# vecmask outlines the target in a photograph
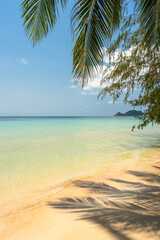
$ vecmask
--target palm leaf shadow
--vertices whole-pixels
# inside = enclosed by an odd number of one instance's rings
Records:
[[[88,181],[76,181],[75,185],[80,188],[84,188],[88,190],[95,195],[94,197],[68,198],[62,198],[55,202],[49,202],[48,205],[54,208],[63,209],[73,212],[78,212],[81,220],[86,220],[98,225],[110,232],[119,239],[124,240],[132,240],[128,235],[128,231],[137,232],[144,232],[150,235],[154,235],[160,238],[160,203],[159,205],[160,197],[160,181],[156,181],[160,179],[160,175],[147,172],[131,171],[126,172],[137,177],[139,181],[136,182],[126,181],[118,179],[109,179],[113,182],[121,183],[125,186],[125,190],[120,189],[111,186],[105,183],[100,183]],[[145,180],[146,184],[142,183],[141,180]],[[158,169],[160,167],[154,166]]]

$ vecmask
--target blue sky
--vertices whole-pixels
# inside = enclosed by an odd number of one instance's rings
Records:
[[[0,34],[0,43],[1,47],[0,58],[0,116],[11,116],[24,115],[28,116],[33,115],[39,116],[37,115],[80,116],[112,116],[118,111],[124,112],[131,109],[120,101],[116,104],[112,104],[112,98],[108,96],[102,101],[101,100],[97,101],[97,95],[100,90],[94,82],[88,85],[88,89],[83,91],[78,87],[74,88],[72,82],[72,51],[73,43],[71,37],[70,20],[71,0],[67,8],[62,12],[54,30],[49,35],[49,36],[39,43],[34,48],[25,35],[22,23],[21,15],[19,6],[22,1],[14,0],[15,1],[5,0],[0,3],[1,14],[0,25],[1,29]]]

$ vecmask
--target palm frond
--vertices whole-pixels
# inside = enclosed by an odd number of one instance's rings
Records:
[[[53,29],[54,26],[56,22],[58,14],[58,7],[60,3],[63,8],[66,4],[68,0],[24,0],[22,4],[21,5],[22,17],[24,20],[25,31],[27,36],[32,40],[34,44],[40,40],[45,36],[47,36],[49,29]]]
[[[73,71],[75,79],[82,82],[82,88],[88,82],[88,78],[98,71],[101,64],[103,60],[103,48],[106,40],[111,38],[114,31],[119,25],[120,21],[122,5],[122,0],[78,0],[72,10],[72,26],[75,39],[76,37],[76,42],[73,51]]]
[[[139,6],[140,16],[141,28],[145,30],[144,39],[144,41],[149,45],[157,44],[155,45],[159,46],[160,44],[160,0],[141,0]]]

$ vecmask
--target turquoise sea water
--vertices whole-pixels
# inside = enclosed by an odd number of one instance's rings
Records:
[[[142,131],[140,130],[131,131],[132,126],[139,121],[133,118],[114,118],[110,117],[94,118],[46,118],[15,118],[4,117],[0,119],[0,189],[1,203],[12,201],[28,194],[40,194],[51,190],[55,187],[63,183],[72,179],[94,173],[96,171],[113,164],[123,162],[128,159],[139,158],[142,153],[149,151],[154,151],[159,147],[160,135],[160,126],[150,126]]]

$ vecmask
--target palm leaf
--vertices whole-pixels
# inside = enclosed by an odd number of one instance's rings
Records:
[[[56,22],[58,14],[58,7],[60,3],[63,8],[66,4],[68,0],[24,0],[22,4],[21,3],[22,18],[24,18],[24,23],[26,35],[32,40],[34,44],[40,40],[45,36],[47,36],[49,29],[53,29],[54,26]]]
[[[73,68],[74,78],[79,81],[82,81],[82,87],[88,82],[88,78],[94,75],[98,71],[103,60],[103,48],[106,40],[111,38],[114,31],[119,25],[121,16],[122,2],[121,0],[78,0],[72,10],[72,25],[74,37],[76,38],[76,42],[73,51]]]
[[[141,28],[145,30],[144,41],[149,45],[157,44],[155,45],[159,46],[160,44],[160,0],[141,0],[139,6],[140,16]]]

